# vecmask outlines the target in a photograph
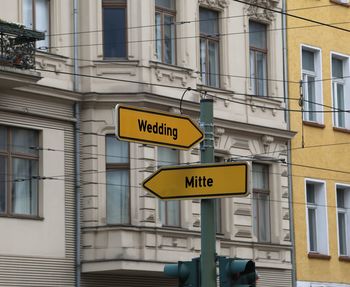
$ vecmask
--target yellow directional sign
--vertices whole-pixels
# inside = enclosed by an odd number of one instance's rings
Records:
[[[181,166],[163,167],[158,170],[143,182],[143,187],[161,199],[176,199],[199,198],[219,197],[237,195],[247,195],[249,190],[249,165],[246,161],[239,163],[211,164],[206,164],[187,166]]]
[[[202,131],[199,128],[189,117],[152,110],[126,106],[116,105],[116,134],[118,138],[122,140],[168,146],[173,148],[188,149],[202,140],[204,136]]]

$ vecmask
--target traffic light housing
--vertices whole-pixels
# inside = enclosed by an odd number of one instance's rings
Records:
[[[219,256],[219,267],[220,287],[256,287],[256,282],[258,278],[257,274],[255,270],[255,263],[251,260],[247,260],[236,258],[228,258]]]
[[[200,287],[200,273],[199,269],[200,263],[200,259],[198,258],[194,258],[190,261],[180,261],[176,264],[166,264],[164,268],[164,272],[166,276],[174,278],[178,278],[178,286],[181,287]]]

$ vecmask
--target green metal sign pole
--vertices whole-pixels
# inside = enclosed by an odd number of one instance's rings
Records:
[[[201,255],[200,259],[201,277],[201,287],[216,287],[216,254],[215,245],[216,243],[215,199],[201,199]],[[213,118],[213,99],[201,99],[200,104],[200,122],[205,134],[204,139],[201,143],[201,163],[214,163],[214,141]]]

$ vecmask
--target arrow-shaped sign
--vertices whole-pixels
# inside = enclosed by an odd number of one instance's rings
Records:
[[[249,165],[246,161],[242,163],[208,164],[195,165],[191,166],[184,166],[162,167],[149,177],[143,183],[143,187],[161,199],[176,199],[199,198],[219,197],[237,195],[247,195],[249,190]]]
[[[189,117],[185,116],[167,113],[158,111],[126,106],[117,105],[115,109],[116,111],[116,134],[118,138],[122,140],[160,145],[182,149],[188,149],[202,140],[204,136],[202,131],[199,128]]]

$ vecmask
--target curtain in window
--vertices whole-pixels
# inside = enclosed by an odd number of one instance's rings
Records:
[[[130,220],[129,175],[129,146],[127,142],[117,140],[114,136],[106,136],[106,162],[107,166],[106,179],[106,202],[107,224],[128,224]]]
[[[339,241],[339,251],[340,255],[347,255],[347,247],[346,228],[346,214],[342,212],[338,212],[338,223]]]
[[[180,226],[180,201],[176,200],[169,200],[165,201],[161,200],[159,202],[159,207],[160,213],[159,211],[160,220],[163,225],[174,226]],[[172,149],[164,147],[158,147],[157,150],[158,167],[169,165],[174,165],[178,164],[179,160],[179,154],[177,150]]]
[[[308,215],[309,233],[309,245],[310,251],[317,251],[317,242],[316,219],[316,209],[310,208],[308,208]]]
[[[31,29],[35,28],[33,26],[33,0],[22,0],[23,2],[23,23],[27,28]]]
[[[47,50],[49,46],[50,21],[49,4],[49,0],[36,0],[35,3],[35,29],[37,30],[45,33],[45,39],[36,43],[37,47],[42,49],[43,50]]]
[[[173,24],[175,20],[173,16],[164,15],[164,62],[170,64],[174,64],[175,62],[175,25]]]
[[[37,199],[38,181],[37,177],[38,175],[38,163],[36,160],[18,159],[12,159],[12,167],[13,179],[14,181],[12,185],[12,212],[16,214],[37,215],[37,205],[38,197]]]
[[[108,171],[106,180],[107,180],[107,223],[110,224],[125,224],[129,223],[129,172],[126,170],[115,170],[111,171]]]
[[[161,19],[161,15],[160,13],[156,13],[155,16],[155,26],[156,46],[156,51],[157,59],[160,61],[162,61],[162,40],[162,32]]]
[[[268,242],[271,240],[270,235],[271,224],[270,213],[270,197],[268,187],[269,189],[269,179],[268,166],[260,164],[253,164],[253,230],[257,237],[260,242]]]
[[[256,95],[263,96],[267,96],[267,38],[266,25],[258,22],[250,21],[249,24],[250,65],[250,69],[251,85],[252,89]]]

